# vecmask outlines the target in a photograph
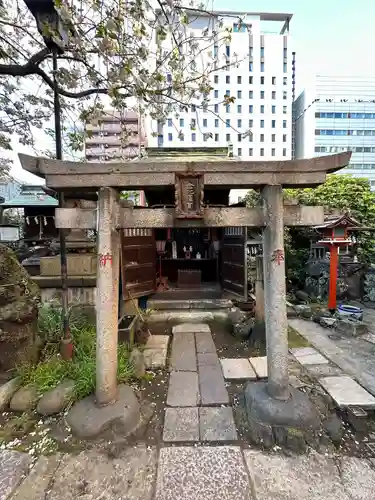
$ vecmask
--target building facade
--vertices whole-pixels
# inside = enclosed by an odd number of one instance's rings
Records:
[[[213,71],[210,75],[212,90],[210,94],[207,109],[201,108],[202,99],[189,103],[187,107],[171,114],[164,123],[149,119],[147,126],[148,145],[152,147],[203,147],[212,146],[225,147],[232,142],[234,155],[247,159],[252,158],[256,160],[291,159],[292,91],[292,56],[289,32],[290,14],[252,13],[217,11],[208,15],[193,13],[189,16],[188,32],[196,38],[202,37],[202,32],[209,33],[217,31],[219,40],[227,28],[231,31],[231,41],[226,45],[215,45],[207,42],[207,48],[202,51],[202,57],[217,61],[218,70]],[[226,105],[222,102],[226,94],[234,98],[234,102]]]
[[[296,158],[306,158],[350,150],[352,151],[351,164],[339,172],[352,174],[357,177],[367,177],[370,181],[371,185],[375,190],[375,77],[338,77],[318,76],[312,86],[301,93],[294,105],[294,114],[296,139],[295,143],[296,147],[295,154]]]
[[[143,125],[139,116],[135,111],[128,111],[120,112],[112,110],[107,110],[97,119],[95,123],[86,124],[85,153],[87,161],[99,162],[118,161],[122,159],[129,159],[139,156],[140,145],[145,145],[146,141]]]

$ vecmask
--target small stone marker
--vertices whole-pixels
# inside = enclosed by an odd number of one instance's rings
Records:
[[[363,388],[354,380],[348,376],[345,375],[341,376],[324,377],[318,380],[319,382],[336,403],[339,407],[358,406],[365,408],[375,408],[375,398]]]
[[[233,441],[237,440],[237,433],[233,416],[232,408],[228,407],[201,407],[199,410],[199,416],[200,436],[202,441]]]
[[[145,347],[145,349],[157,348],[162,349],[167,349],[168,347],[169,339],[169,335],[150,335],[147,340]]]
[[[194,372],[181,372],[171,371],[167,399],[167,405],[175,407],[194,407],[198,405],[200,401],[200,398],[198,384],[198,374]]]
[[[170,442],[199,441],[199,416],[197,407],[191,408],[166,408],[163,435],[163,441]]]
[[[208,324],[202,323],[183,323],[173,327],[172,330],[173,335],[178,334],[200,333],[210,333],[210,328]]]
[[[153,369],[164,368],[166,364],[167,354],[167,349],[152,348],[148,349],[145,349],[143,353],[145,365],[146,369]]]
[[[220,360],[225,380],[256,380],[256,374],[250,364],[249,360],[245,358],[236,358],[232,359],[228,358],[220,359]]]
[[[267,363],[267,356],[264,356],[260,357],[253,357],[249,358],[249,361],[256,374],[258,378],[267,378],[268,374]]]
[[[294,356],[301,365],[312,365],[327,364],[329,363],[328,359],[323,356],[315,349],[311,347],[305,347],[301,348],[295,348],[290,350]]]

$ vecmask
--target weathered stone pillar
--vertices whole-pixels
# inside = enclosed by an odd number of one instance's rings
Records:
[[[271,397],[278,399],[286,400],[289,396],[288,377],[288,327],[286,309],[285,266],[284,242],[283,199],[282,188],[279,184],[264,187],[262,194],[264,201],[266,220],[266,225],[264,230],[263,253],[263,261],[265,292],[265,315],[268,373],[268,391]]]
[[[117,356],[118,334],[118,296],[119,274],[119,255],[120,249],[119,234],[115,227],[115,218],[118,208],[119,193],[111,188],[100,188],[98,196],[98,212],[97,257],[98,261],[97,272],[96,324],[97,332],[96,361],[96,402],[100,407],[115,402],[117,397]]]
[[[264,281],[263,260],[263,256],[256,256],[256,269],[255,292],[256,301],[255,314],[255,318],[256,322],[264,322],[264,305],[265,307],[264,300],[265,302],[264,295]]]

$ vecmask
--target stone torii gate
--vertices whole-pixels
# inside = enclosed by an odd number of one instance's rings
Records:
[[[315,226],[324,222],[323,207],[313,207],[283,204],[282,188],[314,187],[325,182],[327,173],[335,172],[349,164],[351,152],[309,159],[265,162],[244,161],[229,157],[208,159],[172,157],[141,158],[134,161],[122,163],[80,163],[19,155],[23,168],[36,175],[45,178],[47,187],[57,191],[64,191],[67,196],[78,198],[90,193],[98,193],[97,209],[63,208],[56,209],[56,227],[66,229],[97,229],[97,354],[96,401],[99,406],[105,406],[115,401],[117,396],[117,353],[119,258],[120,245],[119,230],[125,228],[212,227],[227,227],[231,226],[262,227],[264,236],[263,259],[265,290],[265,315],[268,369],[268,394],[274,400],[287,401],[290,396],[288,377],[288,331],[285,293],[284,226]],[[119,205],[119,192],[123,190],[143,190],[152,187],[176,187],[176,208],[126,208]],[[264,205],[256,208],[203,207],[204,191],[206,189],[261,189]]]

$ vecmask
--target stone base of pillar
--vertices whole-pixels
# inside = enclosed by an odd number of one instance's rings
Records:
[[[307,445],[311,444],[315,441],[321,427],[321,420],[317,409],[306,394],[290,386],[290,398],[285,401],[272,398],[269,394],[267,388],[267,382],[252,382],[245,387],[245,400],[250,437],[253,442],[268,448],[278,445],[297,451],[304,451]]]
[[[91,395],[78,402],[73,405],[66,418],[68,423],[72,430],[73,435],[81,439],[93,439],[103,435],[104,431],[113,430],[118,431],[121,437],[125,437],[132,433],[139,426],[141,419],[140,406],[133,390],[128,385],[120,385],[118,388],[118,397],[115,403],[106,406],[100,407],[96,404],[94,395]]]

